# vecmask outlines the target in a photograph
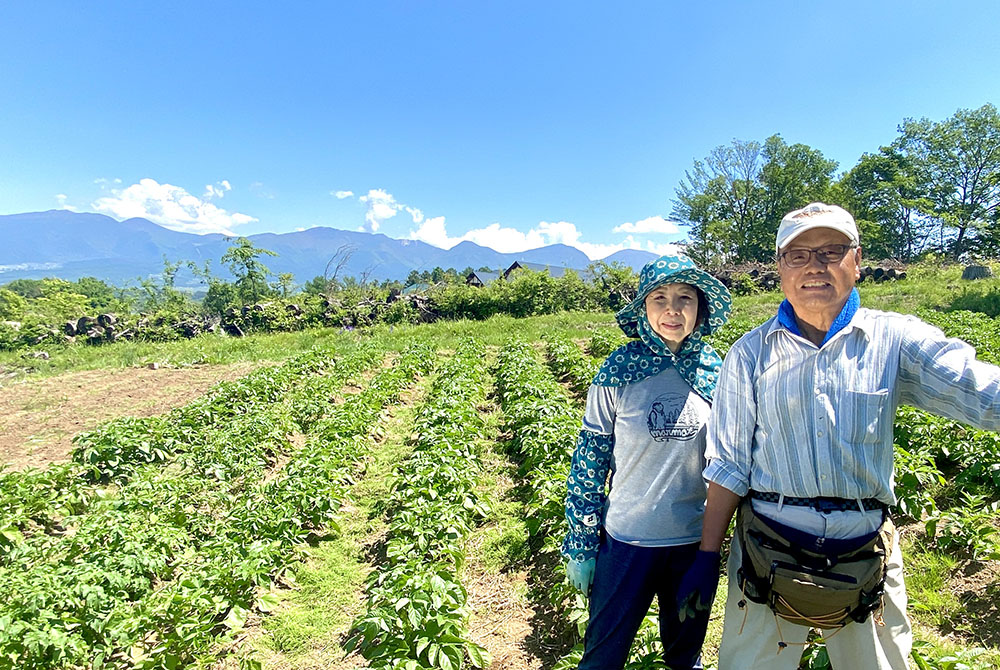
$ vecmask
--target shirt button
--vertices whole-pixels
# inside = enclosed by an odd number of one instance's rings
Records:
[[[817,431],[817,435],[818,437],[822,437],[824,436],[824,432],[820,430],[821,431]]]
[[[826,480],[827,478],[827,476],[826,475],[822,475],[820,476],[821,480]]]

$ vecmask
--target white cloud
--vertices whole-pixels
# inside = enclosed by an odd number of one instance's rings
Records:
[[[231,190],[231,185],[227,180],[223,180],[213,185],[210,184],[205,187],[206,191],[202,196],[203,199],[208,200],[215,198],[222,198],[226,192]]]
[[[666,255],[676,255],[682,253],[683,251],[682,247],[674,243],[665,243],[659,244],[646,240],[646,250],[654,253],[659,256]]]
[[[405,211],[406,211],[410,214],[412,218],[414,223],[420,223],[424,220],[424,216],[423,212],[419,209],[407,206],[404,206]]]
[[[365,223],[359,230],[375,234],[385,221],[395,216],[403,207],[397,203],[392,195],[381,189],[370,189],[368,194],[359,197],[359,201],[367,205],[367,211],[365,215]]]
[[[354,196],[354,193],[349,190],[339,190],[337,191],[331,191],[331,194],[335,196],[338,199],[343,199]]]
[[[440,248],[449,249],[463,240],[460,238],[449,238],[445,228],[445,217],[441,216],[427,219],[415,230],[410,230],[409,239],[423,241]]]
[[[669,221],[660,216],[652,216],[634,223],[627,222],[615,227],[612,232],[619,233],[651,234],[675,234],[679,232],[679,228],[675,222]]]
[[[256,181],[249,184],[249,189],[252,193],[261,198],[271,200],[275,199],[274,193],[269,189],[260,181]]]
[[[100,198],[91,205],[97,211],[107,213],[120,219],[142,217],[174,230],[195,233],[219,233],[231,235],[234,227],[259,220],[243,213],[231,213],[191,194],[181,187],[158,183],[155,179],[145,178],[124,189],[111,189],[112,196]],[[218,188],[227,190],[228,182],[221,182]]]
[[[463,241],[471,241],[481,246],[487,247],[503,253],[515,253],[554,244],[563,244],[574,247],[586,254],[590,260],[599,260],[623,249],[641,249],[643,245],[629,234],[622,243],[615,244],[598,244],[583,242],[579,231],[573,223],[563,221],[557,222],[540,222],[537,227],[525,232],[494,223],[484,228],[471,230],[458,237],[449,237],[446,230],[445,217],[428,218],[415,230],[410,230],[409,239],[420,240],[441,248],[449,249]]]
[[[55,197],[59,205],[59,209],[71,211],[75,212],[79,210],[74,206],[66,204],[67,196],[64,194],[57,194]]]
[[[575,224],[565,221],[550,222],[542,221],[526,232],[494,223],[482,228],[470,230],[459,236],[449,237],[444,216],[426,218],[422,210],[396,201],[393,195],[382,189],[372,189],[357,199],[367,206],[364,224],[356,229],[361,232],[376,233],[385,222],[403,210],[408,213],[416,226],[409,231],[407,239],[419,240],[440,248],[450,249],[464,240],[505,253],[514,253],[560,243],[579,249],[591,260],[598,260],[624,249],[648,250],[660,254],[674,251],[677,246],[638,239],[632,235],[655,234],[674,234],[678,232],[677,225],[658,216],[649,217],[635,223],[624,223],[613,230],[618,233],[632,233],[616,244],[599,244],[584,242]],[[338,197],[353,195],[348,190],[332,193]]]

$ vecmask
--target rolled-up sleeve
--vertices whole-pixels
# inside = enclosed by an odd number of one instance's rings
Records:
[[[755,332],[738,340],[734,345],[723,362],[718,383],[713,398],[713,404],[707,432],[706,458],[707,466],[704,472],[704,478],[725,488],[742,497],[748,493],[749,485],[753,438],[757,419],[757,408],[753,377],[755,356],[749,351],[759,340]]]

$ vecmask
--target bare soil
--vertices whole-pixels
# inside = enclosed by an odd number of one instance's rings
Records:
[[[511,573],[491,574],[481,571],[474,565],[468,568],[463,580],[469,592],[468,604],[471,612],[469,638],[482,646],[491,654],[492,661],[487,670],[538,670],[543,667],[543,660],[531,652],[529,638],[533,638],[534,630],[532,623],[534,611],[523,595],[527,590],[525,571]]]
[[[92,429],[106,421],[123,416],[147,417],[160,414],[172,408],[185,405],[204,393],[217,383],[243,377],[261,364],[239,363],[230,365],[207,365],[176,368],[169,367],[79,371],[42,379],[28,379],[0,387],[0,463],[14,471],[68,460],[73,447],[72,438],[78,433]]]

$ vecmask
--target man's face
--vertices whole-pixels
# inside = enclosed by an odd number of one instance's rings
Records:
[[[808,261],[803,267],[791,268],[787,266],[786,259],[782,258],[778,264],[782,290],[798,317],[814,325],[824,324],[828,327],[839,313],[860,275],[861,248],[856,248],[847,252],[839,262],[825,264],[820,261],[815,253],[810,254]],[[798,249],[819,249],[832,245],[849,245],[850,241],[846,235],[830,228],[814,228],[801,234],[780,250],[779,255],[787,251]]]

